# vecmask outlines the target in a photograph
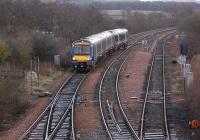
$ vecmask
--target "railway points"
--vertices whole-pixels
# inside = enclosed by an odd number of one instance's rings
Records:
[[[132,120],[129,116],[127,112],[126,106],[122,100],[121,102],[121,94],[123,94],[120,88],[119,83],[121,75],[129,57],[134,55],[135,52],[138,48],[141,49],[138,45],[142,42],[143,39],[150,40],[149,43],[150,48],[143,48],[147,51],[151,51],[154,49],[156,50],[157,46],[162,39],[170,33],[174,33],[173,29],[164,29],[166,30],[161,30],[134,35],[130,36],[130,41],[129,41],[127,49],[121,51],[118,55],[114,57],[111,63],[106,67],[99,86],[99,101],[94,103],[99,103],[102,120],[102,123],[105,129],[105,134],[106,139],[138,139],[152,139],[152,137],[160,139],[170,139],[171,136],[169,132],[157,131],[159,129],[153,129],[157,132],[149,131],[145,128],[135,126]],[[75,121],[76,121],[74,116],[76,104],[76,98],[78,94],[79,89],[82,85],[88,74],[76,73],[70,80],[63,85],[59,91],[55,96],[45,111],[31,127],[20,139],[43,139],[47,140],[52,139],[81,139],[81,135],[78,134],[75,127]],[[164,66],[164,50],[163,50],[161,55],[154,56],[154,61],[163,62]],[[161,90],[157,90],[158,95],[165,93]],[[138,97],[132,97],[131,100],[138,100]],[[162,101],[158,104],[165,102],[164,108],[166,108],[166,101]],[[167,123],[167,119],[166,117],[162,121]],[[166,124],[164,130],[168,130],[169,129]],[[162,69],[163,73],[162,75],[164,78],[164,67]],[[68,87],[71,91],[67,91]],[[158,43],[154,43],[156,40]],[[163,80],[163,84],[166,82]],[[151,92],[152,95],[155,92]],[[166,114],[165,110],[163,114]],[[162,99],[166,100],[165,97]],[[157,35],[157,39],[155,39]],[[165,46],[165,42],[163,46]]]
[[[33,124],[19,139],[20,140],[26,139],[31,140],[31,139],[40,140],[44,140],[43,139],[47,140],[51,139],[56,138],[68,139],[72,137],[72,126],[71,117],[72,112],[71,112],[74,101],[78,92],[78,90],[81,84],[84,80],[86,78],[87,74],[75,74],[75,75],[65,82],[59,90],[51,102],[47,107],[46,109]]]

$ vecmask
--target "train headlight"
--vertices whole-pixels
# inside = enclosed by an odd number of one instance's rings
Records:
[[[76,60],[75,56],[71,59],[75,61]]]
[[[92,58],[90,57],[88,57],[88,60],[92,60]]]

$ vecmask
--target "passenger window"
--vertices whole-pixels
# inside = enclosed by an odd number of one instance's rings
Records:
[[[118,42],[118,36],[115,36],[115,42]]]

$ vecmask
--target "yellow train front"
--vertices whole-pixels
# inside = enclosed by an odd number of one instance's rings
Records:
[[[91,54],[93,54],[92,50],[91,43],[86,41],[80,40],[75,42],[72,45],[72,63],[75,69],[90,69],[92,66],[94,62],[93,55]]]
[[[92,68],[98,61],[103,56],[107,56],[105,55],[113,50],[116,50],[121,47],[123,47],[123,48],[127,46],[128,38],[128,30],[126,29],[115,29],[113,30],[106,31],[96,34],[92,35],[74,42],[72,44],[72,65],[73,65],[75,69],[80,70],[78,69],[84,70],[88,70]]]

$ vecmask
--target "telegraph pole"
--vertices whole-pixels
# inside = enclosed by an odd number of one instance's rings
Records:
[[[39,75],[40,67],[40,62],[39,57],[38,55],[37,62],[37,68],[38,80],[38,88],[39,86],[40,74]]]
[[[30,70],[31,68],[31,96],[33,94],[32,87],[33,82],[32,79],[32,58],[30,62],[30,68],[31,66]]]

